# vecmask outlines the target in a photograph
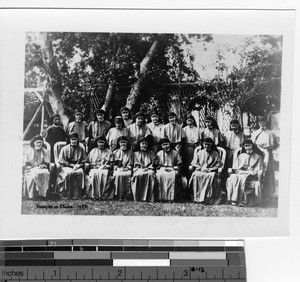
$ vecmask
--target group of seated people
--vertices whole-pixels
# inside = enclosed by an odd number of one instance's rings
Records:
[[[130,110],[124,106],[121,110],[121,116],[116,116],[114,120],[114,128],[105,118],[106,113],[102,110],[96,111],[94,120],[87,126],[80,111],[75,111],[75,121],[68,124],[65,131],[61,125],[59,115],[53,115],[53,125],[47,129],[45,137],[41,136],[34,137],[30,143],[32,148],[24,155],[24,185],[23,190],[24,196],[30,199],[46,198],[51,190],[57,191],[62,199],[79,199],[86,198],[98,200],[110,200],[117,199],[121,201],[127,200],[156,202],[191,201],[203,204],[220,204],[225,195],[227,204],[243,206],[253,206],[271,197],[274,186],[274,171],[271,165],[272,157],[272,150],[276,148],[277,142],[273,133],[266,128],[266,121],[263,117],[259,121],[260,128],[253,132],[251,139],[244,134],[238,120],[231,120],[230,125],[230,130],[222,135],[215,120],[211,116],[205,119],[205,127],[203,131],[197,127],[194,117],[190,114],[186,118],[186,127],[177,123],[177,115],[173,112],[168,114],[169,123],[164,125],[160,121],[160,114],[156,111],[151,112],[151,122],[147,124],[145,114],[139,111],[135,116],[135,122],[130,117]],[[66,145],[62,147],[56,160],[53,152],[55,144],[61,141],[67,141]],[[226,162],[222,163],[219,146],[226,149]],[[262,151],[268,151],[269,163],[268,168],[264,167],[263,159],[265,155]],[[51,145],[51,156],[44,146],[44,139]],[[233,161],[236,150],[241,150],[239,156]],[[50,163],[56,163],[54,171],[50,171]],[[227,168],[233,168],[228,176]],[[224,167],[222,174],[217,171]]]

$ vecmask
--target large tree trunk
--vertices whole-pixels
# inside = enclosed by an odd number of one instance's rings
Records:
[[[115,86],[113,82],[111,82],[108,87],[108,88],[105,99],[104,103],[101,109],[106,111],[107,112],[109,111],[111,107],[111,103],[113,99],[114,95],[114,92]]]
[[[51,106],[54,113],[58,113],[61,117],[61,120],[65,128],[68,123],[69,117],[65,113],[64,109],[64,105],[61,99],[62,93],[63,95],[63,90],[62,83],[57,64],[56,59],[53,53],[52,43],[47,32],[42,33],[43,38],[42,43],[42,54],[45,67],[49,80],[46,86],[49,94],[49,102]]]
[[[138,78],[131,89],[129,96],[127,98],[126,108],[132,109],[135,105],[139,96],[141,95],[141,91],[143,84],[144,80],[153,60],[155,57],[158,50],[159,45],[159,41],[155,40],[151,46],[145,57],[140,64],[140,69],[138,74]]]

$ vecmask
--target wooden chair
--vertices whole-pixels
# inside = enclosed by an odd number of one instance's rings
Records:
[[[217,147],[218,151],[219,152],[222,164],[223,165],[219,168],[218,169],[218,176],[220,179],[221,175],[221,174],[224,168],[226,156],[226,151],[225,149],[221,147]],[[202,149],[201,146],[199,146],[195,148],[194,155],[195,155]]]
[[[60,152],[62,148],[66,145],[67,145],[67,142],[65,141],[60,141],[56,143],[55,142],[54,149],[54,158],[55,164],[57,168],[60,168],[60,165],[58,161]],[[85,172],[88,167],[88,164],[84,164],[84,170]],[[78,144],[85,150],[85,148],[83,144],[81,143]]]
[[[23,141],[23,157],[24,159],[25,155],[31,147],[30,145],[30,141]],[[49,153],[49,157],[51,154],[51,147],[49,143],[45,141],[44,142],[43,148],[44,147]],[[55,165],[54,163],[50,163],[49,172],[53,171]]]
[[[266,150],[262,148],[259,148],[262,152],[264,156],[263,157],[263,170],[259,172],[258,173],[258,179],[263,185],[263,182],[266,170],[267,170],[269,159],[269,152]],[[234,153],[233,158],[233,164],[235,163],[238,157],[241,153],[242,152],[242,148],[238,148]],[[229,176],[233,173],[235,173],[234,169],[232,168],[228,168],[228,172]]]

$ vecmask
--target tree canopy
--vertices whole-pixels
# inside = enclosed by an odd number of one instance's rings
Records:
[[[231,72],[224,77],[219,75],[210,79],[202,79],[198,71],[200,66],[195,65],[195,53],[188,46],[192,46],[194,41],[206,43],[213,43],[213,35],[205,34],[199,35],[171,34],[127,33],[100,33],[58,32],[40,33],[28,32],[26,36],[25,61],[25,88],[43,87],[47,90],[45,99],[50,103],[54,112],[62,111],[69,119],[76,108],[80,108],[84,113],[87,120],[91,119],[95,108],[105,107],[112,117],[118,113],[121,106],[128,104],[134,113],[142,108],[148,110],[155,107],[163,114],[167,113],[174,99],[172,92],[167,85],[178,84],[193,84],[193,95],[187,96],[182,91],[180,99],[185,105],[184,110],[190,109],[190,100],[204,97],[220,108],[227,103],[243,112],[248,111],[256,115],[280,110],[281,66],[281,36],[250,36],[243,46],[236,49],[232,48],[220,50],[216,59],[215,66],[221,73],[230,66],[223,60],[230,51],[239,55],[239,64],[231,68]],[[25,124],[38,106],[38,100],[30,93],[26,93],[25,98]]]

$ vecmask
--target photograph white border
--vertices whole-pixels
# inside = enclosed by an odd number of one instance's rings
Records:
[[[288,10],[263,10],[143,10],[0,10],[0,131],[1,141],[0,145],[1,161],[0,167],[1,179],[0,216],[1,228],[0,239],[25,238],[187,238],[231,238],[269,236],[288,236],[289,203],[291,106],[292,98],[295,11]],[[218,34],[260,34],[283,35],[282,87],[281,96],[281,108],[280,133],[280,168],[278,217],[274,218],[178,217],[138,217],[51,215],[21,215],[21,183],[23,114],[25,41],[25,35],[26,31],[126,32]]]

